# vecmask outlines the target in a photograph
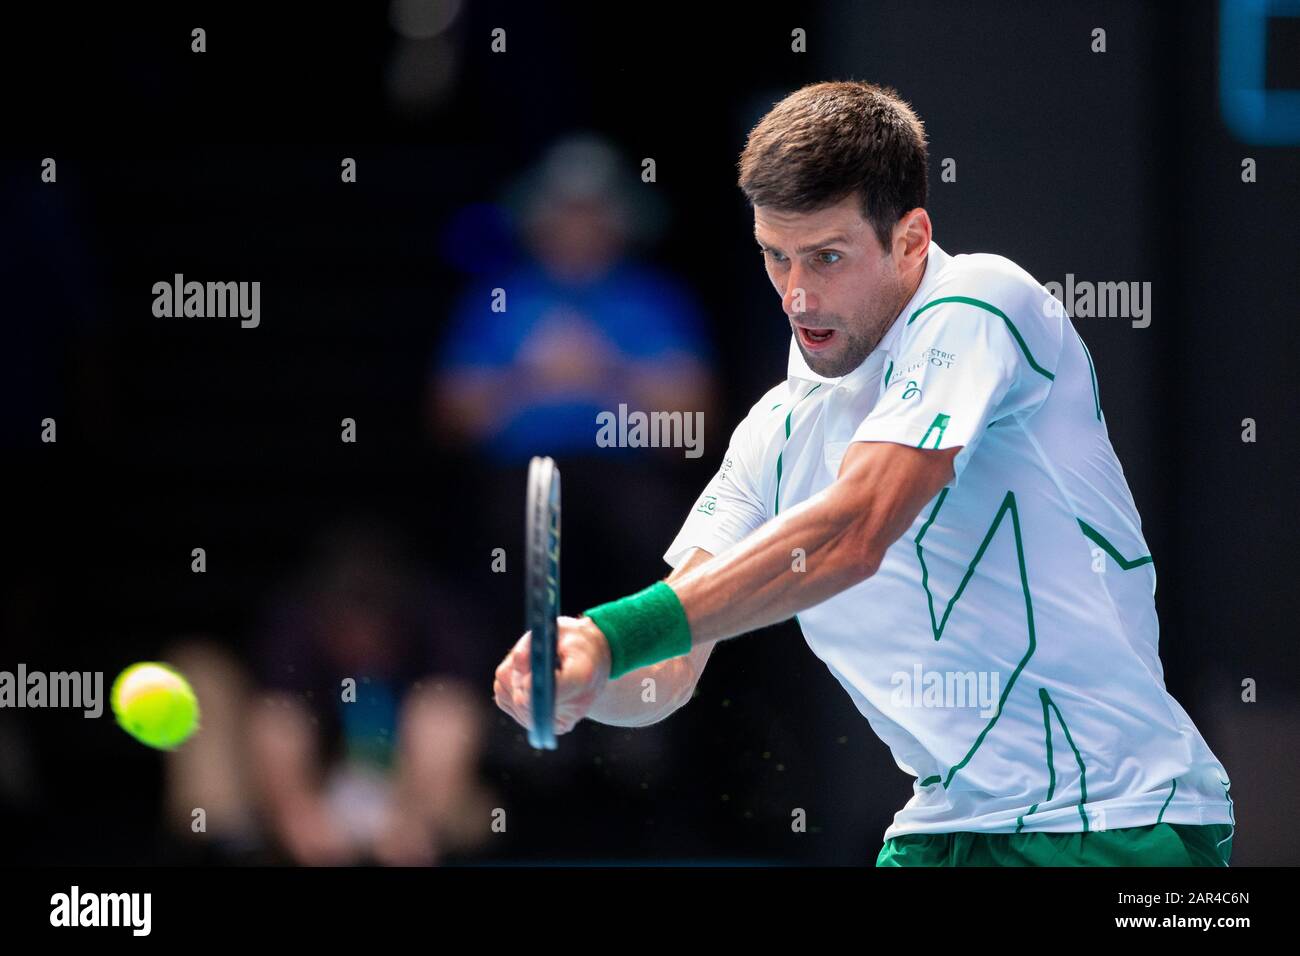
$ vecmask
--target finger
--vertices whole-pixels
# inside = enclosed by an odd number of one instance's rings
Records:
[[[527,708],[523,705],[509,684],[499,680],[494,687],[496,694],[498,705],[517,723],[524,727],[528,726]]]
[[[518,705],[526,707],[530,706],[532,677],[531,671],[520,672],[516,671],[511,674],[512,685]]]
[[[524,706],[520,706],[519,701],[512,693],[506,691],[506,700],[502,706],[502,710],[506,711],[510,718],[521,727],[528,728],[530,721],[529,709]]]
[[[513,709],[513,694],[509,687],[498,677],[494,681],[494,699],[496,704],[502,709],[508,712]]]
[[[530,640],[531,632],[526,632],[519,640],[511,651],[510,658],[513,669],[521,672],[530,668]]]
[[[494,686],[495,702],[499,708],[515,721],[519,722],[518,710],[514,702],[513,694],[504,683],[497,681]]]
[[[557,733],[568,733],[573,731],[579,723],[588,716],[585,710],[579,713],[567,713],[562,717],[557,716],[556,722],[557,728],[563,727],[563,730],[557,729]]]
[[[563,724],[571,729],[579,722],[587,716],[588,708],[584,707],[575,707],[571,706],[557,711],[555,717],[555,721],[557,725]]]
[[[511,676],[512,697],[516,719],[521,725],[530,729],[532,725],[531,674],[514,672]]]

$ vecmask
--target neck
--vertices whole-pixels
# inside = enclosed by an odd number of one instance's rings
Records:
[[[896,322],[901,318],[903,310],[915,295],[923,280],[928,266],[928,253],[911,279],[905,279],[899,302],[890,322],[881,329],[872,348],[876,348]]]
[[[928,251],[922,262],[913,279],[907,285],[906,294],[900,307],[900,309],[906,306],[906,304],[915,294],[922,282],[928,267],[929,256]]]

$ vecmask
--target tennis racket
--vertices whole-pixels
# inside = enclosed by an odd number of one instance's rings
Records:
[[[529,732],[529,742],[536,749],[556,749],[555,716],[557,653],[557,619],[559,615],[560,587],[559,561],[560,553],[560,473],[550,457],[534,457],[529,464],[526,510],[526,556],[525,607],[526,629],[531,632],[530,649],[532,727]]]

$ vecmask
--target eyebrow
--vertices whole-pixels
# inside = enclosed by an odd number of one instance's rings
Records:
[[[818,242],[805,245],[795,250],[797,255],[804,255],[838,243],[847,243],[848,239],[841,234],[837,233]],[[759,238],[755,230],[754,237],[759,246],[763,248],[769,248]]]

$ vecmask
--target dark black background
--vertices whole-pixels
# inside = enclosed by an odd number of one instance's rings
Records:
[[[723,437],[760,393],[784,376],[788,332],[753,250],[733,167],[747,130],[769,105],[803,83],[832,78],[867,79],[896,87],[928,124],[934,237],[950,252],[1000,252],[1042,280],[1152,281],[1153,323],[1142,330],[1117,317],[1075,320],[1095,359],[1103,409],[1155,556],[1166,680],[1230,772],[1238,823],[1233,863],[1295,862],[1296,696],[1294,498],[1300,153],[1238,142],[1224,124],[1217,91],[1217,4],[842,3],[766,12],[752,8],[467,4],[450,32],[458,57],[451,97],[419,118],[392,109],[381,77],[396,43],[383,3],[240,13],[228,4],[7,18],[0,42],[0,303],[5,555],[0,666],[115,671],[182,634],[205,633],[242,648],[261,600],[304,555],[314,532],[340,513],[378,514],[405,528],[425,559],[482,603],[518,602],[520,576],[488,574],[485,543],[466,539],[477,463],[439,449],[420,418],[425,367],[460,278],[439,250],[440,225],[467,200],[485,200],[564,131],[594,128],[637,157],[653,155],[674,222],[651,259],[685,278],[706,306],[719,348],[727,421],[707,423],[705,457],[682,466],[678,510],[663,515],[664,546],[719,461]],[[791,624],[721,648],[692,704],[652,733],[671,761],[629,750],[628,732],[587,726],[562,742],[574,755],[551,772],[549,801],[568,816],[528,815],[530,790],[547,771],[501,776],[534,756],[504,716],[494,726],[486,770],[525,817],[511,858],[737,858],[820,863],[870,862],[911,785]],[[24,862],[148,862],[167,858],[157,834],[160,761],[106,721],[47,711],[21,715],[36,772],[32,799],[0,814],[3,855]],[[153,319],[151,284],[176,272],[263,281],[261,328]],[[1299,87],[1295,22],[1275,21],[1269,35],[1270,85]],[[629,798],[592,761],[645,760],[644,787]],[[517,634],[479,633],[484,699],[493,665]],[[667,569],[622,563],[610,558],[628,591]],[[364,441],[342,446],[337,421],[348,414],[364,424]],[[359,183],[338,183],[339,157],[358,157]],[[812,832],[790,834],[789,807],[807,808]],[[38,182],[41,157],[59,159],[57,188]],[[208,548],[208,574],[188,570],[195,541]],[[58,418],[58,445],[40,443],[39,420]],[[505,26],[509,53],[490,54],[488,32]],[[191,27],[207,29],[208,53],[189,53]],[[792,28],[808,29],[809,53],[790,53]],[[565,605],[608,598],[573,584]],[[958,183],[940,182],[941,158],[958,159]],[[1259,681],[1259,703],[1239,701],[1244,678]],[[1090,53],[1092,28],[1107,29],[1108,52]],[[1240,181],[1245,156],[1257,159],[1258,183]],[[1258,422],[1258,442],[1241,442],[1243,418]]]

